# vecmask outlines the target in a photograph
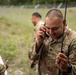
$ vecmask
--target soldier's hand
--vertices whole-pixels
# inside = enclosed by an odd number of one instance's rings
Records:
[[[63,53],[59,53],[56,58],[55,65],[56,63],[57,67],[61,69],[62,71],[67,72],[68,68],[68,60],[67,56]]]
[[[6,60],[6,62],[4,64],[6,69],[8,69],[9,65],[8,64],[8,60]]]
[[[40,46],[45,38],[46,27],[42,25],[37,32],[36,41],[38,46]]]

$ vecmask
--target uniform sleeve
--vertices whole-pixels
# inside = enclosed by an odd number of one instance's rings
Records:
[[[36,64],[38,60],[38,56],[39,56],[37,52],[36,51],[36,43],[34,43],[30,49],[29,48],[28,54],[30,61],[30,65],[31,63],[30,67],[34,69]]]
[[[37,47],[36,49],[36,42],[34,42],[34,43],[30,49],[29,48],[28,55],[30,60],[37,60],[39,55],[38,54],[36,51]]]
[[[76,39],[73,39],[71,43],[70,51],[69,56],[70,62],[72,65],[72,74],[70,75],[76,75]]]
[[[5,68],[1,63],[0,65],[0,75],[4,75],[5,69]]]

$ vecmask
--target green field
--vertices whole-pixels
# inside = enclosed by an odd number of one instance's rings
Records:
[[[28,50],[32,44],[34,36],[33,28],[34,28],[32,23],[31,22],[31,17],[32,13],[36,11],[37,12],[38,12],[42,15],[44,22],[45,20],[45,16],[48,10],[51,10],[49,9],[29,9],[23,8],[23,9],[16,7],[11,8],[10,6],[10,8],[0,7],[0,55],[2,55],[4,61],[8,59],[9,61],[9,66],[10,66],[8,70],[8,74],[11,75],[34,75],[34,72],[33,74],[31,70],[30,72],[29,63],[28,54]],[[67,25],[71,28],[75,30],[76,30],[76,8],[68,8],[67,13]],[[64,9],[60,9],[63,13],[64,15]]]

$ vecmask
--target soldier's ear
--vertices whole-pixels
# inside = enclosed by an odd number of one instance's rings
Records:
[[[67,26],[66,21],[67,20],[63,20],[64,27],[65,26]]]

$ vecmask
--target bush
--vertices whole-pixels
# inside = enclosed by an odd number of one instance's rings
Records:
[[[16,55],[18,50],[16,49],[18,49],[17,46],[16,42],[12,41],[14,40],[8,39],[0,39],[0,53],[2,56],[3,57],[6,59],[10,60],[9,61],[13,59]]]

